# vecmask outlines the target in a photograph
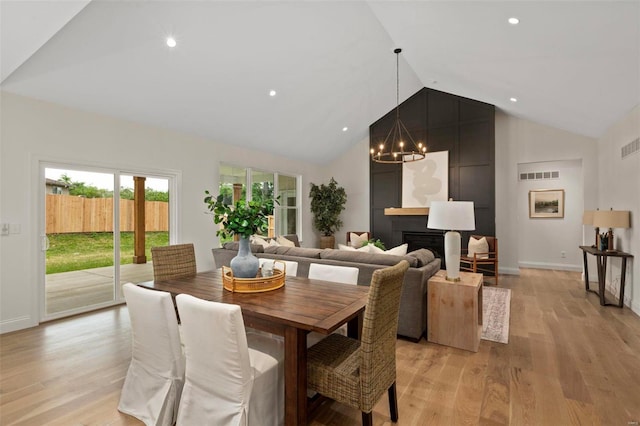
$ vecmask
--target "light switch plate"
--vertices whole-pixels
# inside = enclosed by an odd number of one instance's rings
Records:
[[[20,234],[21,232],[21,225],[19,224],[10,224],[10,233],[13,234]]]
[[[0,235],[9,235],[10,227],[11,226],[7,223],[3,223],[1,224],[0,225]]]

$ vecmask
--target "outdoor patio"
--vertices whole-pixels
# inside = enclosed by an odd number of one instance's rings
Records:
[[[46,297],[47,315],[113,301],[113,293],[114,266],[46,275]],[[151,261],[144,264],[128,264],[120,266],[120,284],[131,282],[135,283],[145,281],[153,280],[153,267]]]

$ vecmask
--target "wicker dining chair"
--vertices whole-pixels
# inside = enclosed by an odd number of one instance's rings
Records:
[[[308,387],[322,395],[361,411],[363,425],[372,425],[372,409],[384,392],[388,392],[391,421],[396,422],[398,418],[396,387],[396,339],[400,299],[404,275],[410,265],[404,260],[394,266],[374,271],[371,281],[368,300],[365,310],[361,341],[333,333],[309,349],[307,365]]]
[[[156,247],[151,247],[153,269],[155,281],[195,275],[197,271],[196,266],[195,253],[193,243]]]

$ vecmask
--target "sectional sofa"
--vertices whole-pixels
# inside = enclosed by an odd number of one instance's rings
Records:
[[[287,234],[286,238],[294,242],[295,247],[251,245],[252,253],[260,258],[278,259],[298,262],[297,277],[307,277],[310,263],[317,263],[342,266],[351,266],[359,268],[358,285],[369,285],[373,271],[393,265],[403,259],[408,261],[410,265],[404,280],[400,306],[398,335],[418,342],[425,333],[427,328],[427,280],[440,269],[440,258],[435,258],[431,250],[421,249],[411,252],[404,256],[399,256],[384,254],[376,254],[353,251],[308,248],[300,247],[297,236]],[[216,267],[229,266],[231,259],[236,256],[238,248],[238,242],[225,243],[222,248],[214,248],[212,251]]]

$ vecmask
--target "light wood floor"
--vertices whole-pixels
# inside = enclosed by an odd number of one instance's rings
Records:
[[[479,352],[473,353],[428,343],[423,340],[417,344],[402,340],[397,344],[399,425],[504,425],[628,425],[640,421],[640,318],[627,308],[601,307],[595,294],[585,294],[579,273],[553,271],[523,270],[520,277],[501,276],[500,285],[512,289],[510,341],[508,345],[481,341]],[[130,329],[126,307],[118,307],[45,324],[39,327],[0,336],[0,425],[142,425],[138,421],[117,411],[118,398],[130,357]],[[318,410],[310,421],[311,425],[351,425],[360,423],[360,413],[335,403],[327,403]],[[374,410],[374,425],[390,425],[386,395]]]

